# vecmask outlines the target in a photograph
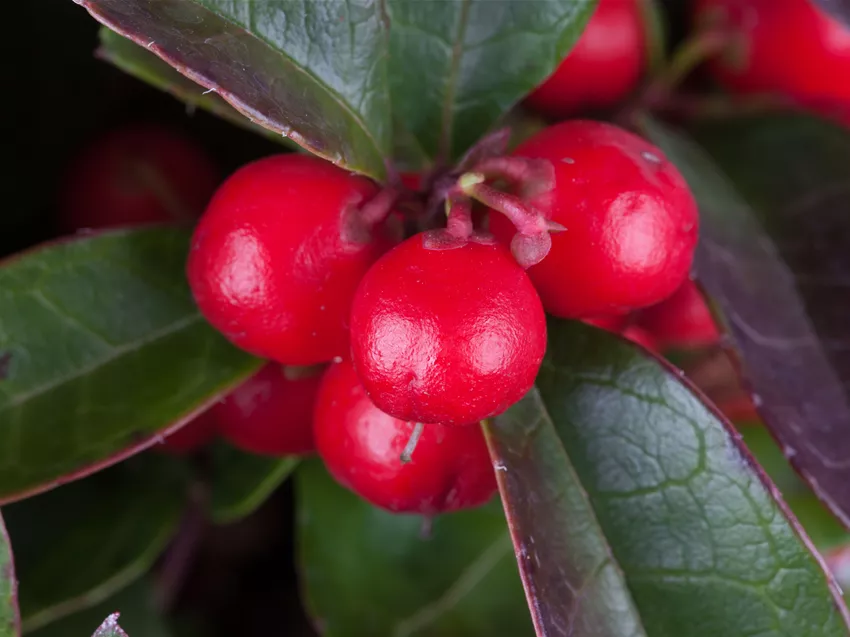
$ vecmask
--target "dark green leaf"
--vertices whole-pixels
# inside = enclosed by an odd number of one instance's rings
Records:
[[[416,140],[423,156],[447,159],[456,157],[476,141],[514,105],[555,70],[579,37],[596,4],[596,0],[554,0],[499,2],[488,0],[463,0],[452,2],[424,2],[417,0],[387,0],[386,9],[390,25],[389,75],[396,127],[404,129]]]
[[[736,435],[685,385],[675,371],[614,336],[578,323],[552,320],[549,332],[549,350],[538,378],[538,388],[493,424],[491,440],[501,470],[498,474],[539,634],[563,634],[572,625],[574,637],[719,637],[829,637],[850,635],[847,611],[800,530],[788,518],[772,486],[743,451]]]
[[[850,131],[806,116],[777,115],[734,119],[706,127],[698,136],[705,149],[655,122],[646,122],[646,130],[680,169],[696,195],[701,211],[701,240],[696,261],[698,276],[724,315],[764,421],[781,442],[785,454],[833,511],[850,527],[850,350],[847,346],[850,305],[847,289],[850,275]]]
[[[185,495],[185,478],[177,461],[157,453],[148,453],[87,478],[4,508],[10,535],[15,543],[18,577],[20,581],[20,609],[25,630],[30,631],[76,611],[99,603],[146,572],[171,538],[178,523]]]
[[[92,634],[109,614],[120,612],[120,624],[130,637],[172,637],[172,631],[167,627],[154,603],[152,583],[143,578],[94,607],[76,613],[31,633],[27,632],[27,637],[86,637]]]
[[[131,231],[121,231],[47,245],[0,265],[0,356],[3,373],[0,382],[0,500],[5,502],[44,490],[111,464],[149,445],[166,430],[175,428],[255,371],[261,363],[231,346],[200,317],[191,297],[183,273],[189,234],[179,229],[155,228]]]
[[[17,598],[17,581],[10,542],[2,518],[0,518],[0,637],[18,637],[20,633],[20,622]]]
[[[238,126],[245,128],[291,147],[298,147],[287,138],[266,128],[254,123],[234,108],[216,93],[207,91],[201,86],[179,72],[147,49],[118,34],[103,26],[99,33],[100,45],[96,53],[97,56],[125,72],[161,90],[169,93],[192,109],[199,107]]]
[[[240,451],[222,442],[214,445],[211,450],[211,516],[216,523],[227,523],[246,516],[255,511],[290,474],[298,464],[298,457],[276,458],[259,456]]]
[[[118,622],[120,615],[119,613],[114,613],[108,617],[98,629],[94,632],[93,637],[128,637],[127,633],[119,626]]]
[[[421,517],[390,514],[371,506],[336,484],[317,461],[302,462],[296,477],[299,504],[298,521],[302,585],[316,623],[326,637],[364,636],[407,637],[436,637],[488,635],[523,637],[532,633],[503,515],[495,502],[481,509],[436,517],[429,533]]]
[[[255,123],[292,139],[296,143],[334,162],[378,178],[385,173],[384,159],[390,155],[392,136],[387,78],[386,31],[380,2],[320,2],[306,0],[77,0],[100,22],[151,51],[192,80],[219,95]]]

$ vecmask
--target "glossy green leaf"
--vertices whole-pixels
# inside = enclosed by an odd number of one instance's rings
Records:
[[[642,350],[608,333],[574,322],[551,320],[548,348],[535,391],[493,423],[490,437],[520,565],[539,635],[558,634],[571,625],[573,637],[718,637],[845,637],[850,634],[847,611],[801,530],[789,520],[775,490],[744,451],[736,435],[686,386],[676,371],[645,355]]]
[[[847,346],[847,326],[850,322],[850,215],[850,130],[807,116],[777,114],[731,118],[697,131],[700,144],[652,119],[644,121],[644,129],[683,173],[700,204],[701,238],[695,261],[696,272],[724,318],[764,421],[782,445],[783,452],[834,513],[850,528],[850,350]]]
[[[334,162],[374,177],[382,177],[385,169],[384,158],[390,155],[392,136],[386,66],[386,35],[381,2],[320,2],[306,0],[77,0],[100,22],[159,56],[193,81],[215,92],[255,123],[290,138],[301,146]]]
[[[15,545],[20,586],[19,599],[24,629],[28,632],[78,610],[96,605],[146,572],[161,553],[176,530],[185,498],[186,480],[181,464],[170,458],[151,452],[84,479],[4,508],[9,531]]]
[[[221,442],[212,446],[210,471],[211,489],[211,517],[217,523],[228,523],[239,519],[252,513],[281,485],[297,466],[299,459],[295,457],[278,458],[259,456],[241,451]]]
[[[0,357],[3,374],[0,380],[0,501],[9,501],[44,490],[111,464],[153,443],[157,436],[178,426],[255,371],[261,363],[233,347],[200,317],[185,282],[184,265],[188,247],[188,233],[178,229],[155,228],[113,232],[44,246],[0,264]]]
[[[173,637],[173,633],[167,626],[154,602],[152,582],[143,578],[95,606],[75,613],[43,628],[27,633],[27,637],[88,637],[103,623],[104,618],[116,612],[120,613],[120,625],[130,637]]]
[[[496,2],[489,0],[463,0],[452,2],[423,2],[415,0],[386,0],[386,10],[390,26],[389,76],[396,127],[402,128],[416,140],[423,156],[445,159],[456,157],[476,141],[522,98],[552,73],[578,39],[596,4],[596,0],[555,0]]]
[[[253,122],[229,104],[215,92],[210,92],[175,69],[149,50],[103,26],[99,33],[100,45],[96,52],[97,57],[111,64],[132,76],[170,94],[187,105],[189,109],[201,108],[236,125],[291,147],[299,148],[287,138]]]
[[[429,530],[423,517],[390,514],[371,506],[335,483],[317,461],[302,462],[296,476],[298,507],[299,557],[302,586],[316,625],[326,637],[377,635],[389,637],[503,635],[521,637],[533,635],[503,515],[496,502],[476,510],[435,517]]]
[[[18,609],[17,590],[17,580],[10,541],[2,518],[0,518],[0,637],[18,637],[20,633],[20,621]]]

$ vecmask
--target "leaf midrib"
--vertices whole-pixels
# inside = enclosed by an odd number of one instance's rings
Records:
[[[439,160],[448,161],[451,156],[453,131],[455,114],[454,103],[457,92],[457,88],[461,58],[464,50],[464,40],[468,24],[468,18],[472,0],[462,0],[460,21],[458,27],[458,32],[452,48],[452,57],[450,61],[446,85],[446,93],[442,110],[442,124],[440,134]]]
[[[6,413],[32,399],[41,396],[58,387],[77,380],[86,375],[121,358],[125,355],[134,353],[143,347],[180,331],[203,320],[199,313],[180,319],[160,329],[154,331],[143,338],[115,347],[104,356],[89,364],[74,370],[70,373],[58,377],[13,397],[6,405],[0,406],[0,414]]]

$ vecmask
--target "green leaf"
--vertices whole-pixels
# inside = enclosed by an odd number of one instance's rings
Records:
[[[672,368],[648,357],[636,347],[608,333],[574,322],[551,320],[549,348],[534,391],[492,425],[491,440],[504,499],[539,634],[555,634],[564,626],[573,626],[573,637],[718,637],[834,637],[850,635],[847,611],[800,530],[789,520],[776,491],[744,452],[736,435],[707,408]]]
[[[386,0],[386,8],[390,29],[389,76],[396,126],[412,136],[425,156],[445,160],[457,157],[492,127],[509,109],[553,72],[578,39],[596,5],[596,0],[554,0],[499,2],[488,0],[463,0],[451,2],[423,2],[415,0]]]
[[[27,637],[86,637],[92,634],[102,622],[104,618],[116,612],[120,612],[120,624],[130,637],[172,637],[173,633],[166,625],[154,602],[152,582],[146,578],[142,578],[96,606],[73,614],[43,628],[27,633]]]
[[[787,115],[735,117],[697,131],[701,145],[651,119],[644,122],[644,129],[683,173],[700,204],[701,238],[695,262],[696,273],[726,320],[748,382],[755,393],[760,415],[782,445],[783,451],[831,510],[850,528],[850,391],[850,350],[846,347],[847,327],[850,322],[850,217],[850,131],[812,117]]]
[[[255,455],[238,450],[220,441],[211,447],[211,518],[219,524],[235,521],[252,513],[283,483],[296,467],[299,461],[297,457],[274,458]]]
[[[177,229],[153,228],[105,233],[98,236],[50,244],[0,264],[0,357],[3,374],[0,380],[0,502],[6,502],[39,492],[109,465],[153,443],[160,434],[174,429],[254,372],[261,363],[233,347],[202,319],[191,297],[183,274],[189,233]]]
[[[24,629],[28,632],[78,610],[96,605],[146,572],[161,553],[175,532],[185,498],[186,480],[179,461],[157,453],[147,453],[85,479],[4,508],[10,535],[15,543],[20,589],[20,606]]]
[[[380,635],[385,637],[500,635],[519,637],[533,634],[525,606],[503,514],[495,503],[476,510],[438,516],[428,532],[426,520],[417,516],[395,515],[373,507],[336,484],[317,461],[302,462],[296,477],[298,504],[299,559],[303,590],[316,623],[326,637]]]
[[[170,94],[187,105],[190,109],[201,108],[236,125],[291,147],[299,148],[287,138],[255,123],[231,106],[215,92],[209,92],[162,60],[149,50],[118,34],[103,26],[99,32],[100,45],[96,52],[97,57],[110,63],[124,72],[161,90]]]
[[[317,2],[313,0],[120,0],[78,0],[99,22],[146,48],[198,84],[215,92],[255,123],[292,139],[299,145],[340,165],[379,178],[385,173],[384,159],[391,154],[392,136],[387,78],[386,32],[380,2]]]
[[[17,599],[17,581],[10,541],[1,516],[0,519],[0,637],[18,637],[20,633],[20,620]]]
[[[108,617],[98,629],[94,632],[93,637],[128,637],[128,634],[118,625],[119,613],[114,613]]]

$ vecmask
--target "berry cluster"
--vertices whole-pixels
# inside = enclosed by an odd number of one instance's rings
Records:
[[[368,500],[389,510],[430,514],[481,504],[494,493],[495,483],[480,421],[502,413],[531,389],[546,351],[546,312],[559,317],[615,322],[672,295],[686,281],[697,238],[697,208],[684,180],[658,149],[633,134],[610,124],[576,119],[546,128],[506,157],[500,152],[480,153],[475,164],[421,180],[426,187],[415,193],[402,182],[385,188],[317,158],[298,154],[273,156],[242,167],[219,187],[195,230],[187,270],[191,289],[204,316],[235,345],[275,363],[210,411],[223,434],[240,447],[263,453],[297,453],[309,450],[292,442],[312,439],[332,475]],[[299,392],[302,401],[313,393],[285,383],[278,367],[329,364],[318,389],[310,436],[267,431],[309,426],[292,420],[283,393]],[[249,412],[263,382],[270,392],[279,391],[277,425]],[[425,200],[445,202],[446,222],[440,225]],[[400,227],[419,227],[402,239]]]

